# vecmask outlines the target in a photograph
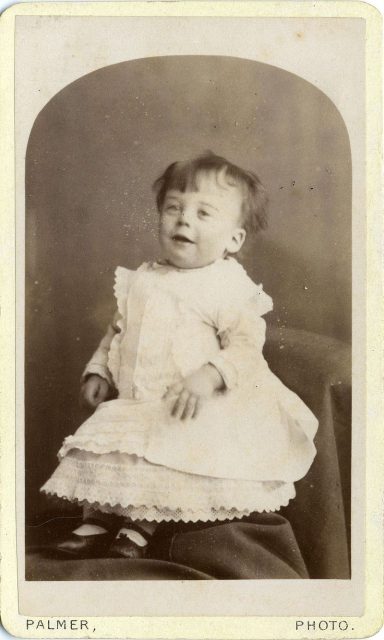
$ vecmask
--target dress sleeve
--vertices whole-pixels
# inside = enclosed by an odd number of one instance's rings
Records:
[[[222,314],[219,319],[218,334],[220,341],[221,351],[210,362],[219,372],[227,389],[231,389],[238,384],[240,379],[248,380],[256,375],[258,367],[264,368],[266,364],[262,352],[265,341],[266,323],[262,316],[272,309],[272,299],[262,291],[262,287],[255,285],[256,293],[235,311],[232,306],[231,312]]]
[[[114,290],[117,306],[117,310],[105,334],[91,358],[86,366],[81,378],[82,383],[89,375],[96,374],[105,379],[112,386],[114,386],[113,369],[113,362],[116,358],[111,356],[110,350],[113,342],[113,349],[117,347],[115,337],[124,330],[124,321],[126,314],[127,301],[129,290],[133,280],[135,272],[119,266],[115,269],[115,277]]]
[[[118,325],[121,315],[117,310],[111,323],[108,327],[106,334],[103,337],[96,350],[87,364],[81,378],[81,382],[84,382],[88,376],[94,374],[98,375],[107,381],[113,387],[113,379],[108,367],[108,356],[111,343],[116,334],[121,331]]]

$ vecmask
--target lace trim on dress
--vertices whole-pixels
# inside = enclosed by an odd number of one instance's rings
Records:
[[[97,502],[90,503],[87,499],[81,500],[71,500],[66,497],[51,493],[50,496],[55,496],[61,499],[76,503],[82,507],[88,507],[108,514],[112,514],[131,519],[140,521],[144,520],[157,523],[166,522],[206,522],[223,521],[243,518],[251,515],[254,511],[248,509],[240,510],[233,508],[229,509],[223,508],[216,509],[212,508],[209,514],[204,510],[194,512],[186,510],[178,509],[173,510],[168,508],[140,506],[129,506],[124,508],[120,505],[101,504]],[[266,511],[273,511],[272,509]]]
[[[114,293],[117,303],[118,310],[122,317],[125,317],[126,313],[126,309],[128,293],[133,280],[136,276],[137,271],[132,271],[120,266],[118,266],[115,271]]]
[[[74,449],[81,449],[86,452],[93,453],[100,455],[116,452],[134,455],[143,455],[143,438],[139,435],[135,441],[134,434],[130,434],[131,443],[123,444],[116,433],[114,440],[111,434],[103,435],[99,433],[96,441],[88,436],[69,436],[65,439],[61,448],[58,453],[59,460],[62,460],[68,453]]]
[[[260,316],[263,316],[273,310],[273,303],[272,299],[269,295],[264,292],[262,283],[258,285],[256,285],[258,290],[251,299],[252,302],[256,303],[257,311]]]
[[[122,338],[126,320],[126,312],[128,292],[137,272],[118,266],[115,271],[115,275],[114,292],[120,317],[115,322],[116,327],[121,331],[116,333],[112,340],[109,348],[107,364],[115,384],[117,387],[119,380],[120,358],[120,343]]]
[[[87,506],[100,511],[129,518],[133,520],[144,520],[158,522],[199,522],[197,521],[208,522],[230,520],[237,518],[243,518],[255,512],[272,512],[277,511],[282,507],[288,505],[289,501],[295,497],[294,493],[283,502],[275,508],[268,508],[262,509],[256,508],[242,509],[221,507],[216,509],[211,507],[209,511],[204,509],[194,511],[183,508],[174,508],[153,506],[149,507],[145,505],[129,505],[125,507],[119,504],[112,505],[107,503],[93,502],[88,499],[71,498],[56,492],[50,491],[46,494],[77,504],[82,507]]]
[[[140,457],[121,454],[111,454],[109,458],[121,460],[121,464],[105,464],[94,455],[77,452],[78,459],[69,455],[61,463],[42,491],[81,504],[87,502],[104,510],[138,519],[188,521],[224,519],[241,517],[255,511],[274,511],[287,504],[295,495],[294,485],[290,483],[242,481],[201,476],[176,471],[160,465],[152,465]]]

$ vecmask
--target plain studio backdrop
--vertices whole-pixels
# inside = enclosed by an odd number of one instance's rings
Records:
[[[269,229],[248,242],[241,259],[250,276],[274,298],[274,311],[266,317],[268,324],[279,327],[284,348],[284,327],[300,329],[349,342],[351,330],[351,169],[349,139],[342,117],[327,96],[305,80],[273,66],[242,59],[210,56],[172,56],[136,60],[106,67],[89,74],[64,88],[40,111],[31,133],[26,157],[26,250],[27,274],[26,339],[26,471],[27,521],[33,522],[47,506],[37,493],[57,464],[56,454],[64,437],[74,432],[86,416],[78,401],[80,375],[114,313],[113,276],[117,264],[134,270],[144,261],[157,258],[157,214],[151,184],[171,161],[186,159],[209,149],[246,169],[256,172],[269,192]]]

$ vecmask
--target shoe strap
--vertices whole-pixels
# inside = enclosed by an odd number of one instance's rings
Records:
[[[123,529],[136,531],[137,532],[145,539],[147,543],[149,542],[152,536],[144,529],[139,525],[136,525],[138,524],[131,522],[133,523],[126,523],[121,526],[119,530]]]

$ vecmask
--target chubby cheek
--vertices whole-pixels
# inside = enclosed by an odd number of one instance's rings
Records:
[[[169,225],[167,225],[166,221],[162,220],[160,220],[158,230],[160,238],[161,237],[167,235],[169,229]]]
[[[205,245],[208,251],[213,252],[219,254],[217,255],[224,253],[225,249],[225,242],[223,238],[218,235],[213,235],[208,238],[206,238],[206,240]]]
[[[172,217],[165,215],[161,215],[159,223],[159,227],[160,233],[166,233],[172,231],[175,225],[175,221]]]

